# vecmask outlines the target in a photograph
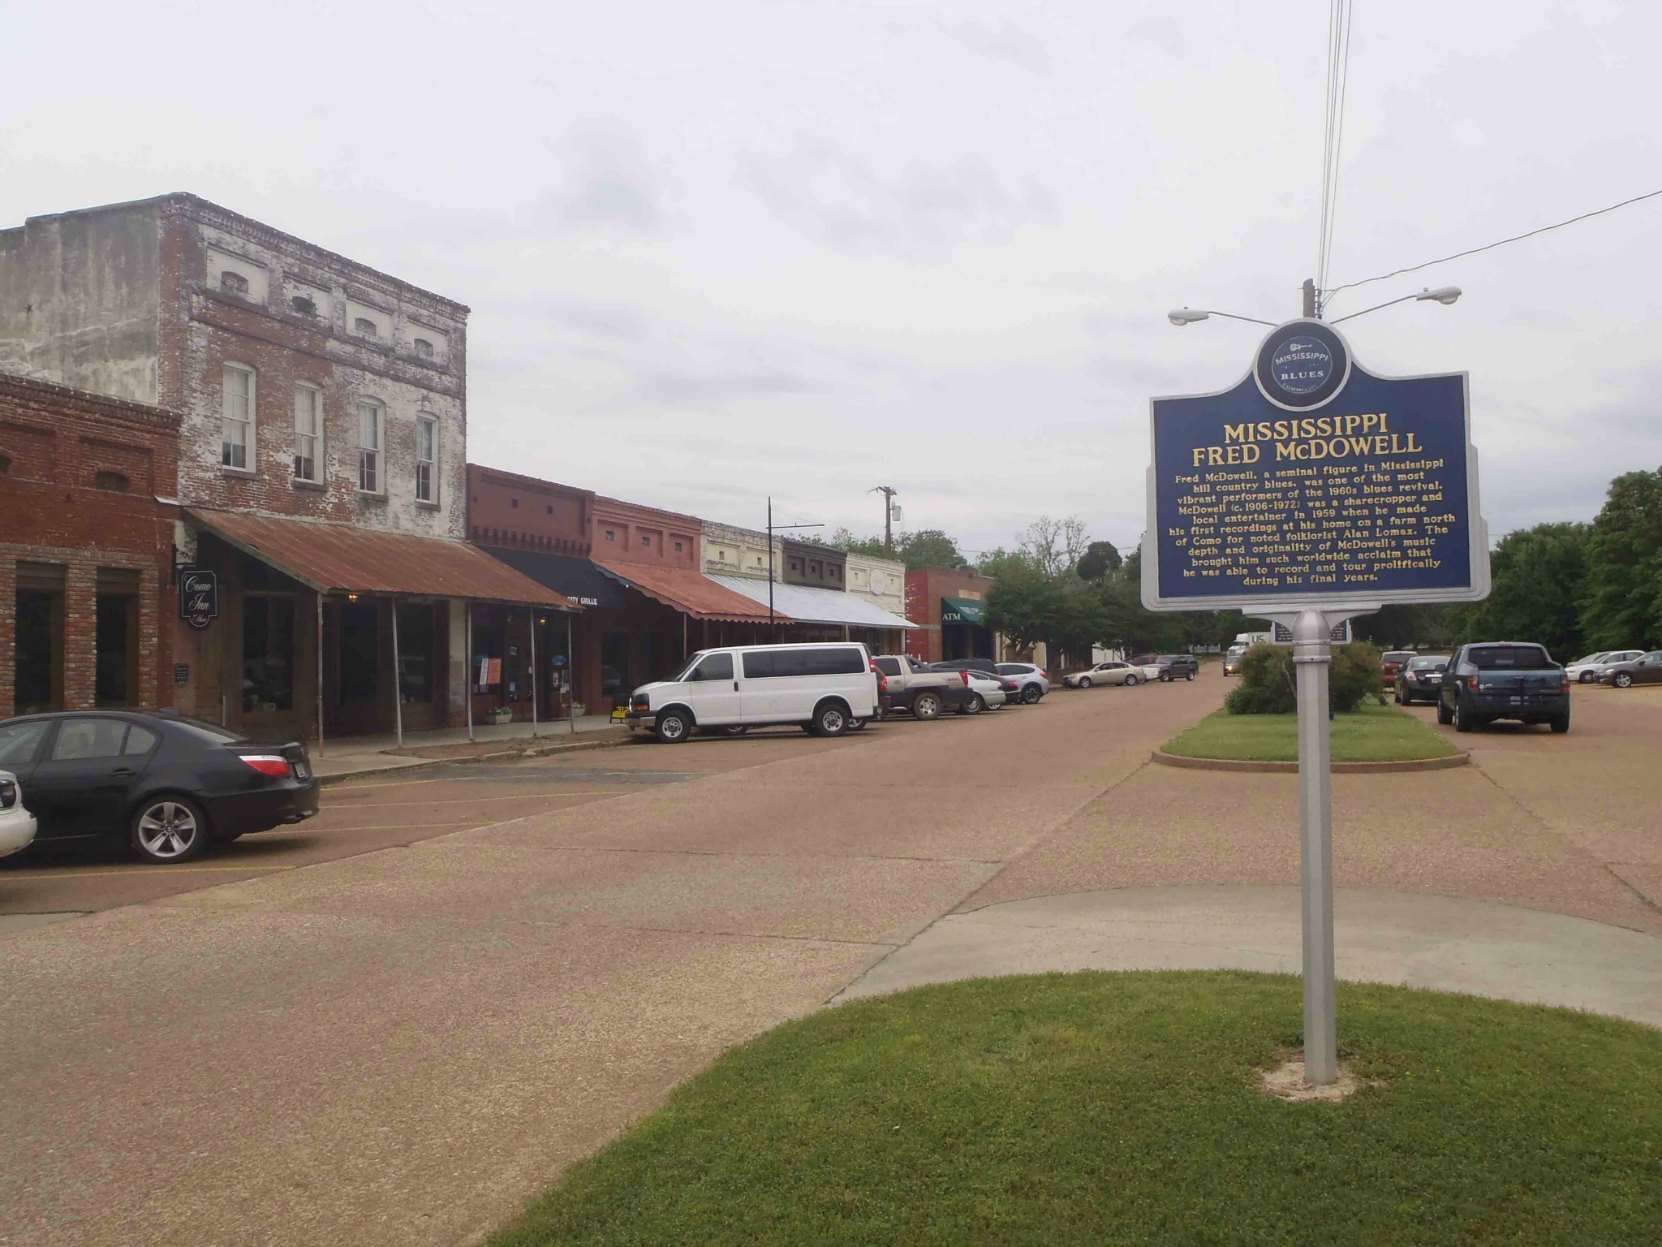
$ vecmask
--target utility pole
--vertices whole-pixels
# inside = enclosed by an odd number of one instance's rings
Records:
[[[884,495],[885,503],[885,536],[884,541],[886,554],[892,557],[894,551],[892,534],[893,498],[898,492],[893,486],[881,485],[867,492],[879,492]]]
[[[772,539],[775,531],[789,529],[822,528],[824,523],[818,523],[787,525],[774,525],[772,517],[771,495],[767,501],[768,584],[768,598],[770,637],[776,637],[776,623],[774,601],[774,557]]]
[[[1306,278],[1302,288],[1303,295],[1302,316],[1307,319],[1321,319],[1321,311],[1313,278]]]

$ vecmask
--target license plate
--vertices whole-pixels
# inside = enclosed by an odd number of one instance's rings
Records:
[[[293,770],[295,778],[302,781],[306,780],[310,778],[310,773],[309,769],[305,763],[297,762],[293,764]]]

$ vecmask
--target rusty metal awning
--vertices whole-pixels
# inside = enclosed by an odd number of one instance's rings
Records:
[[[769,618],[766,606],[718,584],[697,570],[608,561],[594,558],[594,564],[618,582],[695,619],[742,623],[767,622]],[[781,611],[775,611],[775,622],[790,623],[792,619]]]
[[[415,597],[433,597],[539,606],[565,610],[580,609],[563,595],[540,584],[475,547],[459,541],[358,528],[340,524],[193,508],[184,511],[190,520],[231,545],[320,593],[349,592]]]

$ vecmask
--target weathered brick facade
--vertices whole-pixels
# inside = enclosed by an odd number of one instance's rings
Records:
[[[50,676],[50,704],[73,710],[97,704],[97,626],[99,593],[137,600],[127,624],[131,655],[103,655],[106,665],[119,665],[126,695],[112,704],[157,705],[168,700],[163,683],[171,663],[174,640],[171,573],[175,507],[156,499],[155,481],[172,482],[176,469],[179,417],[153,407],[109,399],[60,386],[0,374],[0,719],[16,710],[19,590],[52,602],[54,638],[49,656],[30,659]]]

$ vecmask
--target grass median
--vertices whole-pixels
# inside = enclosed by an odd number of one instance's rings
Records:
[[[1451,756],[1460,751],[1427,724],[1392,705],[1368,703],[1358,711],[1336,715],[1331,723],[1332,760],[1336,762],[1376,762],[1427,759]],[[1298,756],[1296,715],[1233,715],[1220,709],[1162,746],[1165,753],[1198,758],[1261,761],[1296,761]]]
[[[1340,985],[1340,1058],[1364,1085],[1343,1103],[1285,1103],[1262,1092],[1258,1077],[1298,1043],[1302,993],[1296,977],[1222,973],[1053,974],[937,986],[822,1011],[731,1052],[490,1240],[491,1247],[542,1247],[553,1244],[1006,1244],[1425,1243],[1612,1244],[1662,1241],[1662,1035],[1643,1026],[1572,1012],[1383,986]]]

